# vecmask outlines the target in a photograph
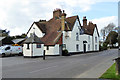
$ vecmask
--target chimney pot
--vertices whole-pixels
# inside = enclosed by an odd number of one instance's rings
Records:
[[[87,20],[85,15],[83,18],[83,26],[87,26]]]
[[[86,16],[84,16],[83,19],[86,19]]]

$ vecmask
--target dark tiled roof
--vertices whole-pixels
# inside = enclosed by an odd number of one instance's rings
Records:
[[[38,38],[35,34],[31,34],[30,37],[25,40],[24,43],[38,43],[43,44],[43,42],[39,39],[41,38]]]
[[[62,34],[62,32],[54,32],[50,33],[42,37],[41,39],[44,43],[46,45],[55,45],[60,38]]]
[[[44,23],[38,22],[34,22],[43,33],[47,32],[46,31],[46,24]]]
[[[64,20],[66,21],[68,26],[70,29],[71,30],[72,30],[75,22],[78,16],[71,16],[73,17],[69,17]]]
[[[50,20],[43,23],[39,22],[35,22],[35,23],[44,34],[45,32],[45,35],[41,38],[42,42],[44,42],[45,45],[55,45],[61,36],[62,32],[61,31],[61,19],[56,19],[56,20],[52,18],[51,20],[50,18]],[[65,24],[65,31],[71,31],[73,28],[75,22],[77,18],[77,16],[71,16],[73,17],[69,17],[65,19],[66,23]]]
[[[92,23],[93,22],[89,22],[87,26],[82,26],[83,29],[85,34],[93,35],[95,27],[96,27],[98,35],[99,37],[98,28],[97,30],[97,25]]]

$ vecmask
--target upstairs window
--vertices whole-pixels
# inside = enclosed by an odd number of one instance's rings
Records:
[[[84,32],[82,29],[79,29],[79,33],[81,36]]]
[[[80,34],[76,33],[76,41],[79,41],[79,35]]]
[[[88,36],[88,40],[90,43],[90,36]]]
[[[41,48],[41,44],[37,44],[36,47],[37,48]]]
[[[97,44],[97,37],[95,37],[95,41]]]

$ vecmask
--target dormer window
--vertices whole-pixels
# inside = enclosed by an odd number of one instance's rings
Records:
[[[80,36],[81,35],[85,32],[81,29],[79,29]]]
[[[79,35],[80,34],[76,33],[76,41],[79,41]]]

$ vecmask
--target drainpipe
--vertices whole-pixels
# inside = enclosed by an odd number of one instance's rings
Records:
[[[63,36],[64,36],[64,34],[63,31],[65,30],[65,18],[66,18],[66,14],[63,9],[63,13],[61,14],[61,31],[62,31],[62,50],[63,50]],[[61,52],[62,53],[62,52]],[[61,54],[62,55],[62,54]]]

